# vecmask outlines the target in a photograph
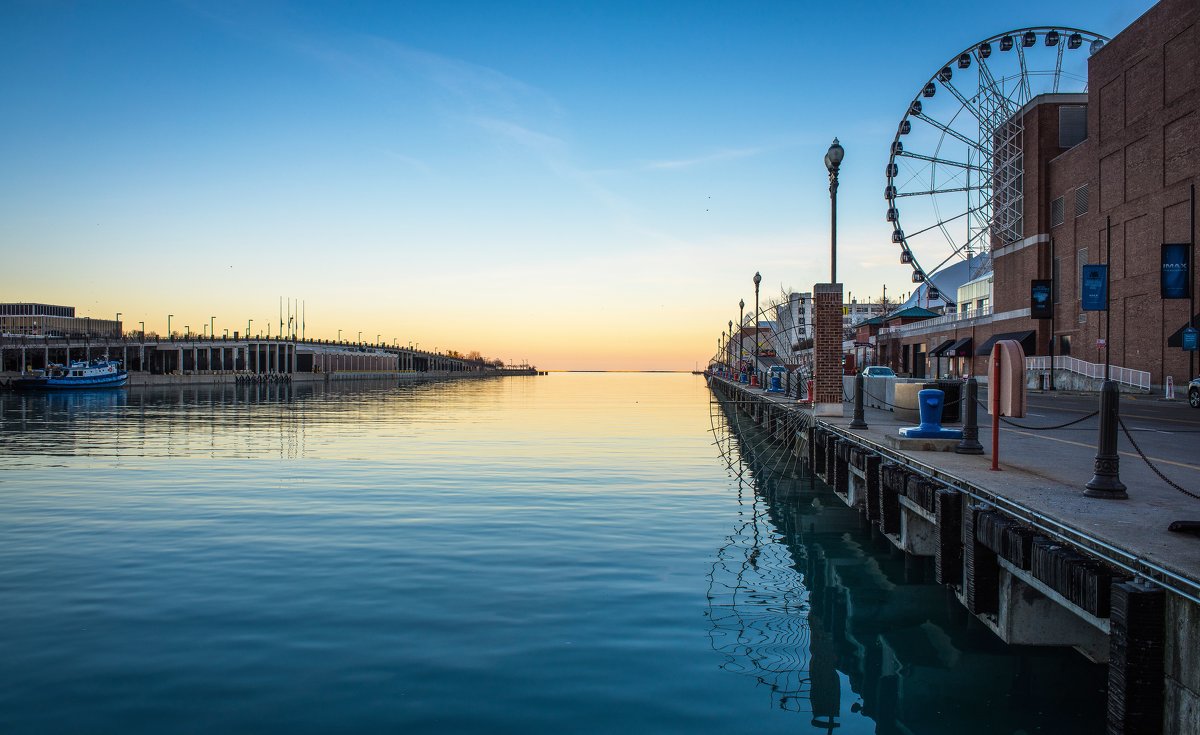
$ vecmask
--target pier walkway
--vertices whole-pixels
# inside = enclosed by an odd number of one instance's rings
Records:
[[[991,471],[991,417],[980,408],[979,424],[985,455],[968,455],[936,451],[886,450],[903,455],[938,476],[962,482],[1027,509],[1074,533],[1082,544],[1092,546],[1089,537],[1141,562],[1136,565],[1154,574],[1151,564],[1178,576],[1176,582],[1200,598],[1200,537],[1167,531],[1170,522],[1180,520],[1200,520],[1200,499],[1188,497],[1164,483],[1142,460],[1122,432],[1119,436],[1120,475],[1130,494],[1128,500],[1105,500],[1083,496],[1084,485],[1091,479],[1096,451],[1098,416],[1068,427],[1048,431],[1000,424],[1000,471]],[[1144,397],[1140,400],[1122,400],[1122,418],[1141,449],[1166,476],[1189,491],[1200,494],[1200,412],[1181,401],[1176,401],[1167,413]],[[1097,397],[1031,397],[1029,414],[1015,422],[1027,427],[1055,426],[1093,413]],[[885,449],[885,437],[914,422],[899,420],[893,412],[866,408],[867,429],[851,429],[852,405],[846,404],[846,417],[822,418],[820,422],[839,432]],[[1145,403],[1156,411],[1140,410]]]

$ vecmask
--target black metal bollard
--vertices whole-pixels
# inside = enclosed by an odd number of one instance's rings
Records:
[[[865,420],[864,401],[864,378],[861,372],[856,372],[855,378],[854,415],[848,428],[862,429],[869,428]]]
[[[1117,433],[1119,426],[1119,393],[1116,381],[1104,381],[1100,397],[1100,423],[1097,453],[1094,462],[1094,476],[1085,486],[1084,496],[1111,499],[1128,499],[1126,487],[1119,479],[1119,456],[1117,452]]]
[[[954,450],[957,454],[981,455],[985,452],[978,439],[979,435],[977,404],[978,383],[974,377],[966,379],[965,394],[962,400],[964,407],[963,438]]]

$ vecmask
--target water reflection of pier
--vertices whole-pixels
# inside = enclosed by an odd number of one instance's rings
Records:
[[[855,730],[882,733],[936,732],[1009,733],[1038,728],[1056,732],[1094,732],[1103,730],[1105,667],[1089,664],[1066,650],[1007,647],[963,610],[947,589],[933,583],[929,561],[897,551],[856,510],[837,500],[829,488],[806,472],[785,443],[776,440],[734,403],[714,403],[713,431],[747,510],[716,556],[711,573],[709,603],[712,645],[725,657],[722,668],[752,677],[770,689],[775,706],[802,713],[815,733],[858,722]]]
[[[370,412],[388,410],[380,404],[344,401],[346,394],[387,393],[391,391],[421,391],[434,384],[406,383],[398,387],[389,383],[229,383],[209,384],[177,384],[152,387],[137,391],[109,390],[18,393],[0,392],[0,440],[14,453],[25,445],[40,454],[98,456],[194,455],[197,441],[207,441],[209,448],[241,456],[296,458],[304,455],[309,432],[317,422],[360,425],[375,418]],[[197,432],[194,423],[202,422],[206,432]]]

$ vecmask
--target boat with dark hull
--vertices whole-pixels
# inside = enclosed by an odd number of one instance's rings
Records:
[[[89,361],[73,361],[69,365],[51,364],[44,370],[35,370],[12,380],[11,387],[15,390],[63,390],[116,388],[124,386],[128,379],[128,373],[121,367],[119,362],[105,359]]]

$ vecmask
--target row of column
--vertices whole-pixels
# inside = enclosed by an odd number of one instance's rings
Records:
[[[471,368],[459,359],[413,352],[373,351],[369,352],[305,350],[302,359],[294,342],[260,342],[207,344],[195,342],[95,344],[56,345],[51,343],[0,347],[0,372],[9,371],[25,372],[46,367],[53,361],[69,364],[72,359],[90,359],[107,355],[112,359],[119,359],[127,371],[156,373],[233,371],[263,374],[274,373],[360,371],[463,372]]]

